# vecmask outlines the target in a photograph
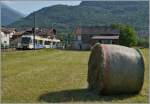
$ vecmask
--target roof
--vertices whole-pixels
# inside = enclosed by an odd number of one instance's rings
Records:
[[[93,36],[92,39],[119,39],[119,36]]]
[[[98,34],[96,35],[101,34],[119,34],[119,30],[118,29],[114,29],[110,27],[106,26],[83,26],[85,27],[81,26],[83,27],[77,27],[76,31],[75,32],[77,35],[82,34]]]
[[[15,32],[14,36],[15,35],[19,35],[17,36],[22,35],[23,32]]]
[[[17,30],[14,28],[6,28],[2,27],[1,30],[3,32],[7,34],[11,33]]]
[[[56,35],[56,29],[52,28],[38,28],[35,30],[35,34],[41,36],[54,35]],[[31,27],[30,29],[26,30],[23,34],[23,35],[26,34],[33,34],[33,31]]]

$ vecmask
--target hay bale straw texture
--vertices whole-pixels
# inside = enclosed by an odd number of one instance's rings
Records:
[[[142,55],[138,49],[131,48],[123,46],[118,45],[102,44],[96,43],[92,49],[88,64],[88,84],[89,84],[88,88],[93,91],[97,93],[104,94],[124,94],[139,93],[142,87],[144,79],[144,61]]]

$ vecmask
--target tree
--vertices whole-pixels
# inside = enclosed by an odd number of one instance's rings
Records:
[[[117,29],[121,30],[120,31],[119,39],[119,43],[120,45],[129,46],[129,47],[137,45],[137,34],[135,30],[132,26],[121,24],[112,24],[111,27]]]

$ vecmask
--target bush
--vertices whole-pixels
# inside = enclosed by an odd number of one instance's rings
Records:
[[[116,29],[119,29],[120,31],[119,40],[119,44],[122,45],[131,47],[132,46],[136,46],[137,44],[137,34],[135,30],[132,26],[121,24],[112,24],[111,26]]]

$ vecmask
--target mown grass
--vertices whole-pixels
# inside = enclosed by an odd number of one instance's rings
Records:
[[[132,102],[148,102],[148,62],[149,64],[148,57],[148,49],[143,49],[141,50],[144,56],[145,64],[145,75],[144,84],[141,92],[137,95],[123,95],[99,96],[92,93],[87,90],[87,66],[88,60],[90,53],[89,51],[65,51],[59,50],[43,49],[45,50],[28,51],[8,52],[2,53],[2,102],[7,102],[7,103],[11,102],[14,103],[18,102],[20,103],[24,102],[29,103],[36,102],[34,103],[41,102],[45,102],[56,103],[63,102],[61,103],[68,102],[86,102],[90,103],[109,102],[127,102],[125,103]]]

